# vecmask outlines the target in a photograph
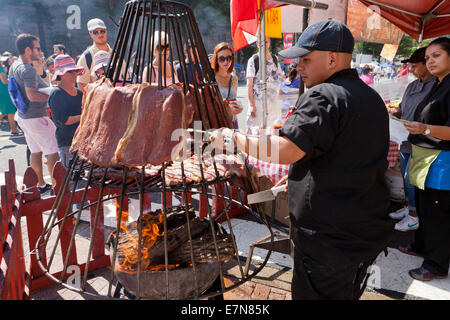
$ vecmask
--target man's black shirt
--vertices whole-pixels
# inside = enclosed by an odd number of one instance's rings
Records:
[[[359,261],[373,259],[386,245],[393,231],[393,224],[386,214],[389,204],[389,193],[384,181],[384,174],[388,166],[387,157],[389,146],[389,126],[388,113],[381,97],[361,80],[355,69],[347,69],[336,73],[325,82],[306,91],[298,100],[293,113],[287,120],[280,132],[280,136],[285,136],[306,153],[305,157],[290,166],[289,175],[289,204],[291,220],[294,226],[310,232],[311,238],[336,249],[350,259]]]

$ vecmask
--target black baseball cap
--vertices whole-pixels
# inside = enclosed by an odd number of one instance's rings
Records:
[[[279,52],[280,56],[287,58],[294,58],[301,57],[308,54],[314,50],[351,53],[353,52],[354,44],[354,39],[349,29],[341,22],[331,19],[327,19],[313,24],[306,28],[295,45]]]
[[[410,58],[406,59],[401,61],[401,63],[408,63],[408,62],[412,63],[421,62],[425,63],[425,55],[426,47],[422,47],[414,51]]]

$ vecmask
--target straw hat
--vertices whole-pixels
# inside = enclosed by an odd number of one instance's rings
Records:
[[[57,81],[58,80],[58,76],[64,75],[66,72],[71,71],[80,71],[82,75],[84,72],[84,68],[76,65],[74,60],[68,55],[59,55],[55,58],[54,62],[55,72],[52,79],[53,81]]]

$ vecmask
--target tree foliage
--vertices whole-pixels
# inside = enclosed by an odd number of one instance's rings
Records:
[[[396,55],[398,57],[409,57],[416,49],[420,47],[427,46],[434,38],[424,40],[421,45],[414,39],[405,33],[400,42]],[[375,58],[379,57],[382,50],[384,44],[377,43],[363,42],[359,42],[355,44],[354,54],[370,54]]]
[[[408,35],[406,34],[405,34],[402,39],[399,45],[399,47],[397,53],[398,56],[409,57],[417,48],[426,46],[435,38],[424,40],[421,45],[414,39]]]

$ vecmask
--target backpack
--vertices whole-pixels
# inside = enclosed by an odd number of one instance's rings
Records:
[[[27,107],[28,107],[18,85],[16,80],[15,80],[14,76],[10,75],[9,80],[8,88],[9,94],[13,103],[18,111],[23,114],[27,111]]]
[[[254,58],[255,72],[255,77],[258,72],[259,68],[259,54],[254,54],[252,58],[253,60]],[[276,68],[278,67],[278,61],[277,56],[271,53],[272,58],[275,64]]]
[[[83,53],[85,56],[87,68],[90,70],[92,65],[93,58],[91,53],[89,49],[90,48],[86,49]]]

